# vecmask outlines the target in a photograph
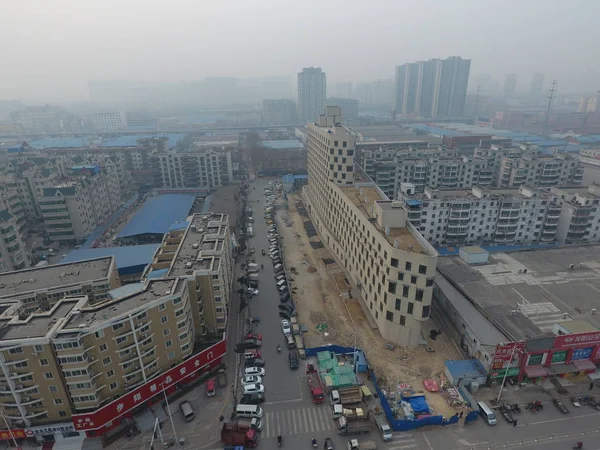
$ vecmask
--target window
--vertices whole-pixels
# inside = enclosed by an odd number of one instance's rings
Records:
[[[58,413],[59,413],[59,417],[66,417],[67,415],[66,411],[62,410],[59,410]]]
[[[427,268],[425,265],[419,265],[418,273],[419,272],[421,274],[426,274]]]
[[[42,352],[44,351],[44,347],[41,345],[35,345],[34,348],[35,348],[35,352]]]
[[[55,385],[50,385],[49,387],[49,391],[52,393],[57,393],[58,391],[57,386]]]
[[[399,260],[395,258],[391,258],[391,266],[397,268],[399,263],[398,261]]]
[[[396,283],[390,281],[388,284],[388,292],[395,294],[396,292]]]
[[[416,284],[417,282],[417,276],[413,276],[415,275],[411,276],[411,282],[412,284]]]
[[[414,304],[411,302],[408,303],[407,312],[408,314],[412,314],[413,312]]]
[[[430,305],[425,305],[427,306],[423,306],[422,313],[422,318],[426,318],[429,317],[430,311]]]
[[[162,316],[161,319],[161,324],[167,323],[168,321],[168,316]]]
[[[17,347],[9,350],[9,353],[12,354],[16,354],[23,353],[22,349],[21,347]]]
[[[118,331],[117,330],[124,327],[123,323],[119,323],[114,325],[112,326],[114,327],[112,327],[114,331]]]
[[[102,360],[103,365],[105,365],[105,366],[111,363],[111,358],[109,357],[107,357]]]
[[[118,337],[116,340],[116,344],[119,344],[124,342],[128,340],[128,336],[121,336],[123,337]]]
[[[159,311],[164,311],[166,309],[166,305],[163,303],[164,304],[160,304],[159,307]]]
[[[110,390],[113,390],[117,389],[118,385],[118,383],[116,382],[112,382],[110,385]]]
[[[141,320],[146,318],[147,317],[147,313],[145,312],[142,313],[137,316],[138,321],[139,320]]]
[[[63,404],[63,402],[61,398],[56,398],[55,397],[54,402],[55,405],[59,405]]]
[[[113,377],[115,374],[114,370],[112,369],[111,369],[106,372],[106,377],[109,378]]]
[[[411,271],[412,267],[412,263],[408,261],[405,264],[405,270],[410,271]]]
[[[44,378],[47,380],[52,379],[54,378],[53,374],[50,372],[45,372],[44,374]]]
[[[403,297],[408,297],[409,295],[409,286],[405,285],[403,287],[403,294],[402,292]]]
[[[41,366],[45,366],[49,365],[49,364],[47,359],[40,359],[40,364]]]
[[[387,311],[386,314],[386,320],[390,321],[392,322],[394,317],[394,313],[390,311]]]
[[[426,286],[429,287],[433,286],[433,279],[427,279],[426,282]]]
[[[175,358],[175,352],[172,351],[168,353],[168,358],[169,360]]]
[[[170,330],[171,329],[167,328],[163,330],[163,334],[164,336],[168,336],[170,334]]]
[[[404,272],[398,272],[398,279],[399,281],[403,281],[404,279]]]
[[[172,346],[172,342],[171,340],[167,340],[165,344],[166,348],[168,348]]]
[[[99,347],[100,352],[103,352],[107,350],[107,345],[105,344],[101,344]]]
[[[416,292],[415,297],[416,301],[422,301],[423,299],[424,291],[421,289],[416,289]]]
[[[400,311],[401,307],[401,301],[400,299],[396,299],[395,302],[395,310]]]

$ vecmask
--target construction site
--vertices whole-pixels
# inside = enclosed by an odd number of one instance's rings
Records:
[[[288,195],[287,209],[278,213],[285,263],[292,274],[291,285],[299,317],[299,322],[306,325],[307,331],[304,335],[306,347],[313,347],[332,344],[362,349],[377,377],[380,387],[393,391],[400,385],[410,385],[416,390],[423,390],[423,380],[434,380],[443,387],[445,381],[444,372],[444,360],[463,359],[455,345],[443,339],[427,339],[427,344],[413,348],[398,346],[383,339],[374,322],[363,308],[358,289],[350,281],[341,265],[321,241],[299,195]],[[426,392],[427,400],[440,415],[451,416],[462,409],[449,406],[442,396]],[[433,319],[427,322],[426,333],[437,328]]]

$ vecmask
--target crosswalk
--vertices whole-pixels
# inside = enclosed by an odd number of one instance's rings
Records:
[[[336,433],[335,423],[331,416],[331,408],[318,407],[312,407],[293,409],[288,409],[275,412],[265,412],[263,416],[263,423],[262,438],[268,438],[278,436],[278,435],[285,436],[308,433],[312,434],[329,431],[333,434]],[[419,447],[413,435],[409,433],[395,433],[391,442],[387,442],[388,450],[404,450],[415,449]],[[377,433],[376,429],[373,427],[372,433]]]

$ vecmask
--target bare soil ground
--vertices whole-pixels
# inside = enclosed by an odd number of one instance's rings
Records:
[[[349,280],[339,263],[327,264],[322,259],[335,259],[327,248],[314,249],[309,243],[321,241],[318,236],[308,238],[302,222],[308,219],[300,215],[296,208],[301,199],[300,195],[290,195],[288,199],[288,210],[280,211],[277,217],[284,250],[283,255],[288,268],[296,268],[291,283],[300,323],[307,326],[308,332],[304,335],[306,347],[312,347],[328,344],[336,344],[346,346],[356,345],[364,351],[378,378],[380,386],[390,388],[400,383],[409,383],[416,392],[423,391],[422,380],[431,378],[436,379],[439,383],[444,371],[444,360],[462,358],[452,346],[446,345],[441,337],[434,341],[429,340],[428,344],[434,351],[429,353],[424,346],[413,348],[397,346],[392,351],[386,348],[387,342],[368,320],[358,300],[358,292],[355,286],[348,286]],[[457,411],[448,405],[440,394],[426,393],[427,398],[434,410],[447,417],[452,415]],[[352,298],[348,298],[347,292],[352,289]],[[433,329],[433,324],[427,324]]]

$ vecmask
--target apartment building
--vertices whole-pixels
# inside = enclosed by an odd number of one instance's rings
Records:
[[[584,169],[578,159],[568,154],[543,155],[537,152],[524,154],[519,159],[503,158],[500,163],[499,172],[498,186],[503,187],[514,187],[525,184],[532,186],[546,187],[557,186],[567,186],[582,185]]]
[[[263,113],[260,111],[234,111],[227,113],[226,122],[228,126],[260,126],[263,122]]]
[[[165,278],[138,285],[132,285],[113,291],[110,297],[100,303],[91,305],[87,296],[81,295],[60,299],[47,310],[38,310],[26,317],[4,314],[0,318],[3,333],[0,337],[0,364],[5,380],[0,382],[0,403],[6,417],[17,427],[27,427],[68,420],[75,414],[92,412],[161,374],[193,353],[195,333],[187,282],[179,278]]]
[[[304,68],[298,74],[298,86],[297,90],[298,100],[298,114],[300,122],[304,123],[314,121],[323,112],[326,96],[326,75],[321,68],[310,67]]]
[[[280,99],[265,99],[263,102],[262,110],[263,123],[267,125],[282,126],[286,126],[293,125],[298,123],[296,102],[292,100]]]
[[[117,111],[113,112],[99,112],[93,113],[88,116],[88,122],[92,129],[103,131],[107,131],[122,130],[127,128],[127,118],[124,111]]]
[[[172,188],[181,188],[216,189],[232,182],[233,178],[233,169],[231,155],[231,151],[223,147],[219,148],[211,146],[206,147],[197,142],[185,151],[169,151],[157,155],[157,169],[156,180],[159,187]]]
[[[327,106],[325,115],[321,115],[317,123],[308,125],[308,185],[303,188],[303,197],[310,215],[323,241],[348,273],[349,277],[360,290],[361,299],[377,324],[384,338],[398,344],[415,346],[421,341],[421,324],[429,318],[437,253],[408,221],[408,212],[400,202],[393,202],[372,183],[354,183],[355,136],[346,128],[341,125],[341,108]]]
[[[226,329],[229,304],[233,282],[233,260],[229,227],[229,218],[227,214],[204,213],[193,215],[190,220],[181,227],[175,227],[166,234],[154,258],[146,276],[151,276],[152,272],[165,273],[169,276],[185,277],[188,282],[195,326],[200,335],[216,335]]]
[[[54,241],[75,243],[83,239],[120,207],[120,189],[114,172],[107,168],[102,169],[98,166],[74,166],[71,173],[72,178],[53,187],[43,188],[43,196],[39,202],[41,213],[49,238]]]
[[[35,107],[29,107],[22,110],[16,111],[11,114],[13,120],[23,131],[32,132],[57,132],[61,130],[61,116],[67,113],[65,109],[58,106],[48,105]]]
[[[403,183],[397,198],[408,211],[408,219],[432,245],[498,244],[496,245],[546,243],[558,241],[557,230],[563,207],[563,203],[557,195],[548,191],[524,186],[514,189],[490,189],[476,185],[470,189],[452,190],[437,190],[427,186],[423,193],[417,193],[413,184]]]
[[[27,225],[27,220],[26,211],[23,202],[22,197],[13,183],[9,186],[7,182],[10,178],[12,182],[13,177],[0,177],[0,210],[6,210],[13,217],[16,222],[16,226],[19,231],[21,231],[25,229]]]
[[[389,145],[362,149],[360,154],[363,170],[382,190],[389,198],[394,198],[400,189],[402,183],[412,183],[416,192],[423,192],[427,186],[437,189],[467,188],[474,185],[487,186],[492,184],[492,170],[487,167],[487,161],[481,158],[475,158],[459,155],[458,151],[442,148],[414,148],[410,142],[404,143],[393,143]]]
[[[7,210],[0,210],[0,272],[19,270],[28,267],[30,262],[29,253],[23,240],[20,232],[18,223],[15,217]]]
[[[342,98],[330,97],[325,100],[325,106],[339,106],[343,112],[343,116],[342,120],[344,125],[348,125],[355,124],[358,120],[358,116],[359,104],[358,100],[353,99],[349,98]]]
[[[556,233],[557,241],[567,243],[595,243],[600,242],[600,185],[592,185],[586,188],[576,189],[565,189],[553,188],[550,190],[562,200],[562,208]]]

